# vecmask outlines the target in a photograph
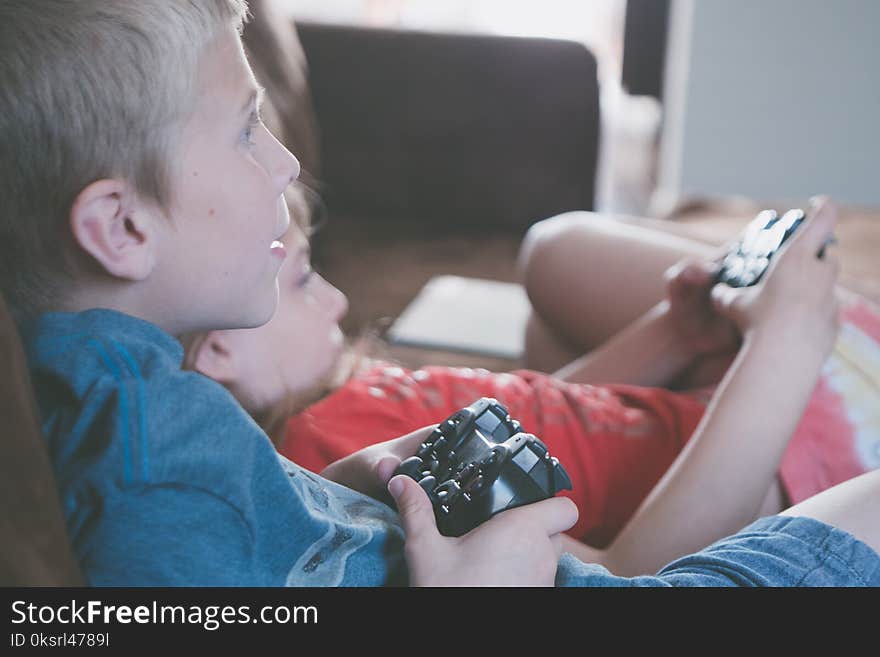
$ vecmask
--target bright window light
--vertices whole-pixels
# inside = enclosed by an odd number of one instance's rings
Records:
[[[315,21],[428,30],[460,31],[519,36],[561,38],[579,41],[588,46],[597,58],[601,75],[619,76],[622,54],[623,24],[626,0],[301,0],[286,0],[289,13],[295,18]]]

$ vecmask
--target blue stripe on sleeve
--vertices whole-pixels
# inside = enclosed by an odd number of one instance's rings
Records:
[[[88,342],[97,348],[100,357],[119,385],[120,397],[120,405],[121,409],[120,416],[122,427],[123,448],[124,462],[124,475],[126,484],[131,484],[131,464],[129,440],[128,413],[128,401],[123,379],[119,370],[105,350],[102,344],[95,339],[89,339]]]
[[[142,474],[145,482],[149,481],[148,446],[146,424],[146,403],[144,391],[144,381],[136,362],[125,348],[120,344],[112,340],[111,342],[118,353],[124,359],[136,380],[137,392],[137,403],[136,407],[138,415],[138,424],[140,436]]]

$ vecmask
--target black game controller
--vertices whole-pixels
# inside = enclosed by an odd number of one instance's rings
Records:
[[[436,427],[420,447],[416,455],[402,462],[393,474],[404,474],[418,481],[431,499],[439,531],[446,536],[460,536],[502,511],[551,497],[561,490],[571,488],[571,482],[562,465],[550,455],[545,444],[533,435],[522,432],[521,424],[511,418],[506,408],[493,398],[482,398],[469,406],[458,411]]]
[[[800,209],[790,209],[780,218],[774,210],[762,210],[745,228],[739,240],[730,250],[722,262],[716,277],[716,282],[724,283],[732,287],[745,287],[757,284],[765,273],[774,255],[805,220],[805,212]],[[823,257],[826,247],[835,241],[832,236],[825,244],[817,255]]]
[[[740,239],[731,249],[721,264],[716,280],[732,287],[745,287],[758,283],[766,271],[773,256],[804,220],[805,214],[800,208],[787,211],[781,218],[772,210],[763,210],[747,225]]]

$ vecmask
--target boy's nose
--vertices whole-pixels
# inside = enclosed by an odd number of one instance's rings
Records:
[[[297,158],[287,150],[287,156],[284,160],[278,171],[278,177],[283,186],[282,189],[294,183],[298,179],[301,172],[301,165]]]
[[[301,172],[301,166],[299,161],[294,154],[289,151],[275,136],[270,134],[273,147],[272,151],[271,160],[268,164],[267,170],[272,171],[273,178],[277,183],[282,192],[291,184],[297,180]]]

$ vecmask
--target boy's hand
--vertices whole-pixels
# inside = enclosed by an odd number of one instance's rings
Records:
[[[574,525],[578,515],[577,508],[572,501],[564,497],[557,497],[501,512],[462,537],[445,537],[438,532],[430,499],[418,483],[405,475],[392,478],[388,488],[397,505],[406,535],[405,555],[408,564],[411,586],[550,586],[554,584],[559,556],[563,550],[560,534]]]
[[[417,430],[404,436],[369,446],[329,465],[319,474],[326,478],[385,502],[390,502],[386,488],[388,481],[399,464],[405,459],[415,454],[421,443],[425,440],[436,425],[432,425]]]
[[[712,302],[711,292],[714,285],[717,265],[711,261],[687,259],[678,263],[666,271],[667,295],[669,306],[666,314],[673,328],[687,351],[694,357],[731,353],[737,350],[742,340],[736,324],[727,317],[717,311]]]
[[[759,284],[744,288],[735,288],[722,284],[716,285],[712,290],[713,305],[720,314],[730,319],[743,332],[769,336],[782,344],[793,341],[827,355],[833,346],[838,331],[838,304],[835,294],[835,286],[839,272],[839,263],[836,257],[826,251],[822,258],[818,256],[831,236],[837,220],[837,209],[828,197],[818,197],[811,201],[811,208],[804,223],[783,245],[773,258],[765,276]]]

